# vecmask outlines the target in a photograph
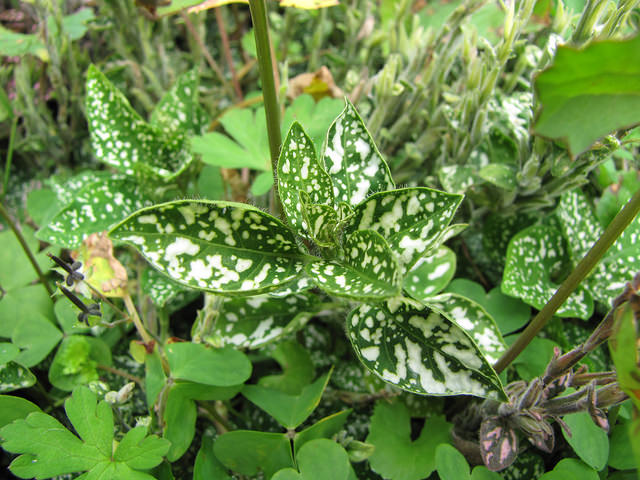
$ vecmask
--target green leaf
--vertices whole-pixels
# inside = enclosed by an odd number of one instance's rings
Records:
[[[518,187],[518,183],[515,168],[509,165],[492,163],[487,165],[480,170],[478,174],[482,179],[503,189],[510,191],[514,190]]]
[[[0,365],[4,364],[15,359],[19,355],[20,351],[19,347],[11,343],[3,342],[0,345]]]
[[[474,341],[487,360],[492,364],[498,360],[506,349],[505,343],[493,319],[481,305],[461,295],[446,293],[428,299],[425,303],[428,307],[436,310],[465,331]]]
[[[610,437],[609,459],[607,465],[619,470],[638,469],[638,464],[633,454],[632,441],[630,436],[632,433],[632,422],[623,422],[615,425],[612,430]]]
[[[227,298],[222,301],[212,334],[219,341],[224,345],[232,345],[239,348],[257,349],[299,329],[312,317],[317,308],[314,296],[306,294],[293,294],[285,297],[271,297],[266,295],[243,298]]]
[[[192,160],[188,147],[186,137],[180,132],[170,136],[158,128],[146,123],[132,107],[124,96],[95,66],[90,65],[87,75],[87,84],[86,111],[92,145],[96,156],[99,160],[128,175],[133,175],[137,170],[142,176],[151,175],[168,181],[175,178],[187,168]]]
[[[282,133],[287,132],[294,121],[299,122],[302,126],[304,130],[313,141],[316,153],[320,154],[327,135],[327,130],[336,117],[340,114],[344,104],[341,99],[325,97],[317,101],[309,94],[302,94],[294,99],[292,103],[286,109],[282,119]]]
[[[138,211],[113,228],[109,234],[114,238],[135,245],[152,265],[176,281],[189,287],[230,295],[253,295],[275,290],[283,284],[296,278],[303,268],[303,256],[291,231],[276,218],[246,204],[227,202],[181,200],[154,206]]]
[[[243,475],[254,476],[260,471],[264,472],[265,478],[269,478],[280,469],[294,467],[290,439],[283,433],[270,433],[241,430],[235,430],[224,434],[217,438],[214,444],[214,452],[216,456],[224,466]]]
[[[49,380],[55,387],[66,391],[70,391],[77,387],[99,379],[98,365],[111,365],[112,361],[110,348],[100,338],[78,335],[72,335],[64,338],[55,356],[49,369]]]
[[[535,337],[513,362],[520,377],[524,380],[529,381],[538,376],[542,375],[553,355],[554,348],[558,344],[547,338]],[[514,334],[506,338],[507,345],[511,345],[519,335]]]
[[[354,474],[346,451],[334,441],[326,439],[317,439],[311,441],[304,445],[296,455],[296,460],[299,471],[299,474],[293,470],[288,469],[278,472],[273,476],[273,480],[286,480],[290,479],[305,480],[350,480]]]
[[[640,122],[640,36],[623,41],[612,40],[593,43],[581,50],[568,46],[559,46],[552,66],[538,75],[535,80],[536,95],[543,107],[535,122],[535,133],[554,139],[562,139],[566,141],[571,152],[575,156],[585,151],[598,139],[619,129],[629,127]]]
[[[563,264],[566,254],[562,237],[558,231],[551,227],[540,225],[535,225],[520,232],[511,239],[507,252],[506,266],[503,275],[502,290],[505,294],[520,298],[527,303],[540,310],[558,289],[559,285],[551,281],[551,274],[557,271]],[[593,301],[589,292],[579,287],[558,310],[555,314],[561,317],[576,317],[587,319],[593,314]]]
[[[151,125],[157,126],[168,132],[182,131],[190,135],[200,135],[207,124],[207,116],[204,110],[198,103],[198,90],[199,84],[198,73],[195,68],[180,75],[172,87],[167,91],[156,105],[151,115],[150,120]]]
[[[37,34],[22,34],[14,32],[0,25],[0,56],[23,56],[27,54],[34,55],[46,62],[50,59],[45,45]]]
[[[531,316],[530,307],[518,299],[503,294],[500,285],[489,291],[486,295],[485,299],[481,303],[494,320],[503,335],[514,332],[522,327],[530,320]]]
[[[324,247],[335,248],[337,244],[336,237],[336,231],[339,223],[338,214],[332,205],[317,204],[309,203],[309,196],[303,192],[299,192],[300,196],[299,200],[302,213],[302,217],[307,227],[308,234],[313,241],[318,245]]]
[[[379,192],[393,189],[395,186],[387,165],[366,128],[362,119],[351,103],[347,101],[346,107],[330,127],[327,138],[326,148],[324,154],[324,162],[328,172],[333,181],[336,202],[344,202],[348,205],[355,206],[368,197],[371,192]]]
[[[470,478],[469,470],[469,466],[464,456],[456,448],[446,443],[444,443],[437,446],[435,456],[436,469],[438,473],[440,480],[464,480]]]
[[[93,233],[103,232],[135,211],[142,208],[149,203],[147,197],[140,189],[137,183],[123,178],[114,177],[88,183],[74,195],[74,199],[55,215],[48,224],[37,232],[37,237],[41,240],[67,248],[77,248],[86,237]]]
[[[33,281],[37,279],[37,274],[20,244],[15,235],[10,229],[0,232],[0,284],[5,292],[28,285]],[[29,248],[35,253],[39,250],[38,240],[35,238],[33,230],[28,226],[24,225],[21,231]],[[36,258],[42,270],[47,270],[50,262],[44,253],[37,253]],[[13,324],[21,316],[13,316],[10,318]],[[2,301],[6,301],[3,295]]]
[[[609,340],[609,349],[616,371],[618,382],[622,390],[629,395],[636,409],[640,409],[640,380],[638,377],[638,365],[640,361],[640,350],[638,347],[638,322],[635,316],[637,314],[629,303],[626,303],[615,312],[615,321],[612,334]]]
[[[11,423],[15,420],[26,418],[31,412],[39,412],[41,408],[29,401],[20,397],[5,395],[0,395],[0,428]]]
[[[330,438],[339,433],[342,429],[348,417],[352,410],[348,409],[331,415],[320,420],[311,426],[296,434],[294,438],[294,451],[298,452],[303,445],[312,440],[320,438]]]
[[[353,216],[345,228],[345,234],[360,230],[373,230],[386,239],[404,271],[410,270],[419,258],[437,249],[444,240],[443,236],[463,197],[423,187],[414,187],[376,193],[355,208]]]
[[[377,233],[370,230],[361,230],[353,233],[349,236],[343,246],[344,258],[343,262],[334,262],[316,261],[306,265],[306,271],[316,285],[329,293],[337,296],[365,300],[377,300],[397,296],[401,289],[401,281],[398,265],[388,243]]]
[[[36,378],[29,369],[13,361],[8,361],[10,362],[0,365],[0,393],[4,393],[26,388],[33,386],[36,382]]]
[[[127,433],[114,452],[113,417],[110,406],[105,401],[97,402],[96,394],[85,387],[79,387],[65,403],[65,410],[70,421],[80,438],[76,437],[54,418],[39,412],[30,413],[25,419],[19,419],[1,429],[0,436],[3,441],[3,448],[9,452],[22,454],[9,465],[12,472],[21,478],[34,478],[42,479],[76,472],[91,471],[82,478],[116,478],[147,479],[152,477],[134,471],[131,469],[149,469],[160,463],[169,446],[168,442],[155,436],[145,437],[146,431],[145,427],[137,427]]]
[[[21,349],[20,354],[16,357],[16,361],[27,367],[33,367],[42,361],[55,347],[62,337],[62,332],[56,328],[49,319],[41,315],[35,315],[24,319],[18,323],[12,333],[12,342]]]
[[[387,302],[387,306],[362,305],[351,312],[347,321],[348,334],[359,358],[366,367],[382,379],[407,391],[425,395],[447,395],[468,394],[483,397],[494,397],[505,398],[500,381],[495,372],[466,332],[445,317],[420,305],[411,303],[404,298]]]
[[[293,340],[287,340],[279,343],[271,354],[272,358],[277,361],[284,373],[277,375],[269,375],[261,377],[258,383],[260,386],[279,391],[292,395],[296,395],[300,394],[303,388],[309,384],[310,379],[315,378],[315,369],[309,351],[297,342]]]
[[[552,471],[546,473],[539,478],[539,480],[597,480],[600,478],[595,470],[579,460],[571,458],[564,458],[558,462]]]
[[[156,347],[153,351],[145,356],[145,389],[147,408],[152,409],[155,404],[159,394],[165,386],[167,379],[163,367],[161,358]]]
[[[185,343],[174,343],[167,346],[165,350],[173,378],[180,379],[213,386],[232,386],[244,383],[250,376],[252,367],[247,357],[241,352],[228,347],[217,349],[209,348],[203,344]]]
[[[202,439],[202,443],[195,460],[193,471],[193,476],[192,480],[231,480],[231,477],[227,474],[226,470],[220,462],[215,456],[213,452],[213,442],[210,436],[204,436]]]
[[[300,394],[294,395],[256,385],[245,385],[242,394],[253,403],[271,415],[283,426],[288,429],[294,429],[304,422],[318,405],[325,388],[329,380],[330,372],[329,372],[301,390]]]
[[[42,188],[44,189],[32,190],[27,197],[27,211],[29,215],[38,226],[43,226],[49,223],[51,219],[60,209],[62,205],[58,201],[56,194],[51,189]]]
[[[260,173],[255,177],[251,186],[250,192],[254,197],[258,197],[266,194],[270,191],[274,184],[274,180],[271,171],[265,171]]]
[[[609,455],[609,440],[606,432],[602,429],[595,425],[588,412],[581,412],[563,416],[563,419],[572,432],[570,436],[563,428],[563,434],[566,440],[574,450],[577,455],[589,466],[598,471],[602,470],[606,465]]]
[[[17,327],[22,323],[36,317],[40,318],[51,319],[51,323],[53,328],[54,316],[52,309],[52,302],[46,290],[40,285],[32,285],[24,287],[15,288],[6,292],[0,300],[0,337],[11,338]]]
[[[436,469],[435,458],[436,448],[439,444],[448,442],[451,426],[442,416],[434,416],[427,419],[418,438],[414,441],[411,440],[411,420],[405,405],[397,401],[393,403],[383,402],[377,403],[372,417],[366,442],[374,445],[375,449],[369,460],[372,469],[383,477],[398,480],[420,480],[428,477]]]
[[[165,307],[169,301],[184,292],[189,291],[182,285],[161,274],[157,270],[151,269],[145,269],[142,273],[140,280],[141,287],[144,293],[147,294],[156,305],[161,308]]]
[[[300,199],[299,192],[304,192],[308,197],[308,203],[317,204],[327,204],[332,205],[334,201],[333,186],[332,180],[316,157],[315,149],[311,140],[304,131],[299,123],[294,122],[290,129],[284,142],[279,156],[277,169],[278,175],[278,192],[285,212],[291,226],[300,233],[310,232],[313,228],[304,220],[300,206]]]
[[[449,283],[455,274],[456,268],[456,257],[454,252],[445,246],[440,246],[434,254],[420,258],[404,278],[404,288],[411,297],[419,301],[424,302],[429,298],[444,289]]]

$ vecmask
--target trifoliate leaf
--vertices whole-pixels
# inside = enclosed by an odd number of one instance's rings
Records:
[[[348,334],[359,358],[368,369],[387,382],[411,392],[426,395],[445,395],[468,394],[483,397],[505,397],[500,381],[494,371],[481,352],[465,331],[439,313],[404,299],[394,299],[385,305],[375,306],[364,304],[352,311],[347,321]]]
[[[283,144],[278,161],[278,186],[283,208],[292,227],[301,233],[309,231],[310,227],[303,217],[300,207],[299,191],[308,195],[309,203],[318,204],[327,204],[332,205],[334,200],[333,186],[331,178],[326,172],[317,158],[313,142],[304,131],[299,123],[294,122]]]
[[[250,205],[228,202],[182,200],[158,205],[138,211],[116,226],[110,233],[112,237],[130,243],[137,247],[153,266],[177,282],[192,288],[226,294],[251,295],[272,291],[297,277],[302,270],[304,256],[301,252],[291,231],[277,219]]]
[[[419,258],[440,245],[445,239],[444,235],[463,197],[423,187],[416,187],[382,192],[372,195],[356,207],[353,216],[349,221],[345,229],[346,234],[358,230],[374,230],[386,239],[404,271],[409,270]]]
[[[88,471],[89,478],[130,478],[150,480],[154,477],[135,470],[147,470],[159,464],[169,448],[169,442],[154,436],[145,437],[147,430],[143,427],[137,427],[129,431],[117,445],[114,441],[114,425],[111,407],[104,401],[97,402],[96,394],[85,387],[79,387],[65,403],[65,409],[73,427],[80,437],[75,436],[53,417],[40,412],[35,412],[4,427],[0,431],[3,448],[9,452],[22,454],[9,465],[12,472],[21,478],[31,478],[44,479],[59,475]],[[109,475],[115,472],[120,476]]]
[[[401,289],[399,268],[390,248],[386,241],[376,232],[369,230],[360,230],[351,234],[343,246],[345,256],[343,262],[330,262],[318,261],[311,263],[306,266],[307,273],[320,288],[336,296],[359,299],[383,299],[399,295]]]
[[[351,206],[359,204],[373,192],[385,191],[395,188],[389,169],[377,148],[362,119],[351,103],[347,101],[346,107],[329,129],[326,148],[324,154],[324,162],[328,172],[333,181],[336,202],[344,202]]]
[[[411,297],[424,303],[429,298],[436,294],[446,287],[454,276],[456,268],[456,257],[454,252],[446,246],[440,246],[434,254],[420,258],[404,278],[404,288]]]
[[[540,225],[535,225],[520,232],[511,239],[507,252],[506,264],[501,285],[503,293],[519,298],[536,308],[541,309],[557,290],[559,285],[552,281],[551,274],[555,272],[562,266],[566,254],[562,237],[558,231],[551,227]],[[593,311],[593,301],[588,291],[580,288],[571,294],[565,303],[557,310],[556,315],[562,317],[576,317],[588,319]]]

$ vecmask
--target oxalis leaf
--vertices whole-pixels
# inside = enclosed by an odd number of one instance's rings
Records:
[[[92,145],[97,158],[127,175],[132,175],[139,170],[167,180],[173,179],[185,170],[192,160],[185,136],[180,131],[170,137],[160,129],[145,122],[131,106],[125,96],[92,64],[87,72],[87,84],[86,111]]]
[[[414,393],[429,395],[444,395],[467,394],[483,397],[506,398],[499,379],[494,371],[470,337],[460,327],[436,312],[404,299],[395,299],[382,306],[362,305],[351,312],[347,321],[347,330],[356,353],[367,368],[387,382]]]
[[[358,230],[372,230],[378,233],[389,242],[391,249],[397,257],[401,266],[405,271],[410,269],[420,257],[439,246],[444,240],[444,236],[456,210],[462,200],[463,195],[451,194],[423,187],[400,189],[374,194],[355,208],[353,216],[345,228],[346,234]]]
[[[395,186],[387,165],[382,157],[354,106],[347,100],[346,107],[334,122],[329,129],[324,156],[324,162],[328,172],[333,181],[335,198],[337,202],[344,202],[350,205],[356,205],[361,202],[372,192],[392,190]]]
[[[134,181],[116,177],[91,182],[87,184],[78,192],[74,196],[72,201],[53,217],[50,223],[38,231],[36,235],[41,240],[67,248],[77,248],[87,236],[93,233],[101,232],[108,229],[135,211],[144,207],[149,203],[148,198]]]
[[[159,464],[169,448],[169,442],[153,435],[146,436],[146,427],[136,427],[129,431],[119,443],[114,442],[113,432],[114,428],[113,415],[109,404],[104,401],[98,403],[96,395],[85,387],[79,387],[65,403],[65,409],[70,421],[80,438],[73,434],[54,418],[41,412],[35,412],[0,429],[3,448],[9,452],[22,454],[9,465],[12,472],[21,478],[32,478],[43,479],[71,473],[88,471],[91,478],[131,478],[153,480],[152,476],[135,470],[147,470]],[[114,474],[118,472],[119,476],[110,476],[110,472]]]
[[[369,230],[361,230],[350,235],[344,245],[344,259],[341,263],[318,261],[310,263],[306,266],[307,273],[318,286],[329,293],[338,296],[363,300],[370,299],[382,299],[396,296],[400,293],[401,285],[398,265],[386,241],[376,232]]]
[[[283,284],[296,278],[303,268],[304,255],[300,251],[290,230],[274,217],[246,204],[227,202],[182,200],[158,205],[138,211],[113,228],[110,233],[111,237],[133,244],[158,269],[176,281],[190,287],[217,293],[237,295],[253,295],[275,290]]]
[[[310,203],[318,204],[333,204],[334,197],[332,180],[317,159],[315,149],[312,141],[306,134],[299,123],[294,122],[291,127],[283,145],[278,161],[278,188],[283,208],[292,227],[301,233],[305,233],[310,227],[303,217],[299,204],[299,191],[307,193]]]
[[[561,234],[554,228],[541,225],[535,225],[520,232],[512,238],[507,249],[506,264],[503,275],[502,290],[505,294],[520,298],[537,309],[541,309],[557,290],[558,286],[550,278],[551,272],[555,272],[563,264],[563,258],[566,254]],[[555,315],[562,317],[576,317],[588,319],[593,311],[593,301],[588,291],[578,288],[558,310]]]
[[[538,75],[535,81],[535,89],[542,108],[534,127],[537,134],[551,138],[566,140],[570,151],[575,156],[587,150],[596,140],[616,130],[640,123],[640,35],[625,41],[611,41],[595,42],[580,51],[566,45],[558,47],[553,65]]]

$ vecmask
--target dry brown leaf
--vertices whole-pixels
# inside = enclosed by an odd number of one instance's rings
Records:
[[[310,94],[317,101],[324,97],[342,98],[344,95],[341,89],[335,83],[331,73],[327,67],[323,66],[314,73],[303,73],[296,76],[289,80],[289,87],[287,95],[290,99],[294,99],[304,93]]]
[[[108,297],[121,297],[125,295],[128,278],[126,270],[123,266],[113,255],[113,246],[111,241],[104,232],[99,234],[93,234],[86,238],[79,249],[70,253],[73,259],[81,261],[83,265],[82,272],[85,276],[85,280],[92,286]]]

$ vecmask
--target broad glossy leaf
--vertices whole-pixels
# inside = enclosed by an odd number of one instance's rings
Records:
[[[181,133],[169,136],[160,129],[147,123],[133,109],[125,97],[95,66],[90,65],[87,75],[87,84],[86,111],[91,140],[96,157],[101,161],[128,175],[133,175],[137,170],[144,174],[151,174],[167,181],[176,177],[186,169],[193,159],[188,151],[187,138]]]
[[[638,442],[638,439],[631,440],[630,436],[632,433],[632,422],[628,421],[627,422],[617,423],[612,429],[610,437],[609,454],[607,465],[618,470],[623,470],[636,469],[638,466],[635,458],[633,454],[632,441]]]
[[[253,403],[271,415],[283,426],[288,429],[295,429],[306,420],[317,406],[329,380],[330,372],[318,378],[315,382],[304,387],[298,395],[292,395],[276,390],[256,385],[246,385],[241,393]]]
[[[351,103],[347,101],[346,107],[329,129],[324,156],[324,162],[328,172],[333,181],[336,202],[344,202],[351,206],[359,204],[373,192],[392,190],[395,186],[387,165],[366,128],[362,119]]]
[[[482,397],[505,398],[500,381],[482,353],[464,330],[438,313],[403,299],[398,299],[379,306],[362,305],[351,312],[347,321],[347,330],[357,355],[368,369],[387,382],[411,392],[426,395],[447,395],[468,394]]]
[[[315,296],[302,294],[295,294],[284,297],[272,297],[267,295],[237,298],[223,299],[212,333],[217,341],[221,341],[223,345],[232,345],[238,348],[255,349],[280,338],[301,328],[312,316],[315,310],[314,303]]]
[[[244,383],[250,376],[252,367],[247,357],[241,352],[228,347],[219,349],[209,348],[202,344],[184,343],[173,343],[167,346],[165,350],[173,378],[180,379],[213,386],[232,386]]]
[[[372,417],[366,442],[374,445],[375,449],[369,460],[372,469],[385,478],[391,478],[399,480],[421,480],[427,478],[436,469],[435,456],[436,448],[439,444],[449,442],[451,426],[443,416],[434,416],[427,418],[418,438],[414,441],[411,440],[411,419],[406,407],[399,400],[390,404],[386,400],[377,403]]]
[[[558,231],[551,227],[540,225],[535,225],[520,232],[511,239],[507,252],[506,266],[503,274],[502,291],[506,294],[520,298],[537,309],[541,309],[557,290],[559,286],[551,280],[550,275],[562,265],[566,254],[562,237]],[[576,317],[588,319],[593,311],[593,300],[587,290],[577,288],[555,314],[561,317]]]
[[[276,472],[284,468],[293,468],[294,464],[293,460],[290,439],[283,433],[270,433],[241,430],[235,430],[224,434],[217,438],[214,444],[214,452],[216,456],[224,466],[243,475],[254,476],[260,471],[264,472],[266,478],[270,478]]]
[[[444,442],[437,447],[435,457],[436,463],[436,467],[440,480],[464,480],[470,478],[469,469],[469,465],[463,454],[459,452],[456,448]]]
[[[376,193],[355,208],[355,212],[345,229],[346,234],[358,230],[374,230],[388,241],[392,250],[396,255],[403,269],[410,270],[417,260],[431,250],[437,248],[445,239],[440,237],[445,233],[463,197],[423,187],[416,187]]]
[[[515,431],[507,425],[503,418],[496,416],[489,416],[482,422],[480,432],[480,448],[483,461],[489,470],[494,471],[498,471],[507,467],[513,463],[517,456],[518,450],[518,439]]]
[[[397,296],[400,292],[401,284],[399,268],[394,256],[387,242],[376,232],[369,230],[361,230],[353,233],[349,236],[343,246],[344,258],[343,262],[327,262],[319,260],[306,265],[306,271],[316,285],[329,293],[338,296],[363,300],[369,299],[376,300]]]
[[[493,319],[482,306],[474,301],[457,294],[446,293],[429,298],[424,304],[438,311],[465,331],[474,341],[489,363],[494,364],[506,349],[505,343],[496,324]]]
[[[8,362],[0,365],[0,394],[33,386],[36,382],[36,377],[29,369],[13,361]]]
[[[444,289],[454,276],[456,268],[456,257],[454,252],[446,246],[440,246],[436,252],[432,255],[425,256],[419,259],[405,277],[403,287],[412,298],[424,302],[431,297]]]
[[[199,84],[198,73],[195,68],[180,75],[172,87],[165,93],[152,112],[150,119],[150,124],[160,127],[169,132],[182,131],[190,135],[200,135],[207,122],[206,112],[198,104],[198,88]]]
[[[33,367],[42,361],[55,347],[62,337],[62,333],[53,323],[50,319],[40,315],[35,315],[21,320],[13,331],[11,336],[13,344],[19,347],[22,350],[15,360],[19,363],[27,367]]]
[[[567,434],[566,430],[561,429],[565,439],[571,446],[580,459],[593,468],[598,471],[602,470],[605,466],[609,456],[609,439],[607,433],[602,429],[594,424],[588,412],[581,412],[563,416],[563,420],[567,423],[571,431],[571,435]]]
[[[538,75],[535,81],[536,96],[543,107],[534,125],[536,134],[566,141],[573,155],[577,155],[588,149],[596,140],[616,130],[640,123],[640,36],[623,41],[613,40],[593,43],[581,50],[568,46],[559,46],[552,66]]]
[[[598,480],[600,477],[595,470],[580,460],[573,458],[563,458],[555,465],[554,469],[539,477],[539,480]],[[613,476],[609,476],[609,478],[617,478]],[[630,478],[628,477],[617,477],[620,478]],[[637,478],[635,474],[633,478]]]
[[[0,428],[13,422],[14,420],[26,418],[30,413],[40,411],[39,407],[33,403],[23,398],[9,395],[0,395]]]
[[[142,192],[137,183],[130,180],[115,177],[89,182],[74,195],[74,199],[55,215],[49,224],[40,229],[37,233],[38,238],[47,242],[67,248],[77,248],[87,236],[93,233],[101,232],[108,229],[135,211],[149,204],[148,197]]]
[[[318,160],[312,140],[308,137],[299,123],[294,122],[290,129],[288,134],[284,141],[278,160],[278,191],[283,208],[292,227],[302,233],[312,229],[304,219],[300,207],[300,201],[299,192],[304,192],[308,197],[309,203],[333,205],[334,197],[332,180]]]
[[[110,232],[111,236],[136,246],[152,265],[176,281],[189,287],[225,294],[250,295],[276,290],[280,286],[296,278],[303,268],[303,256],[291,231],[278,220],[256,208],[245,204],[226,202],[181,200],[158,205],[138,211],[119,224]]]
[[[55,355],[49,370],[49,380],[53,386],[65,391],[70,391],[77,387],[99,379],[98,365],[111,365],[112,361],[110,348],[105,342],[93,336],[71,335],[64,338]]]

